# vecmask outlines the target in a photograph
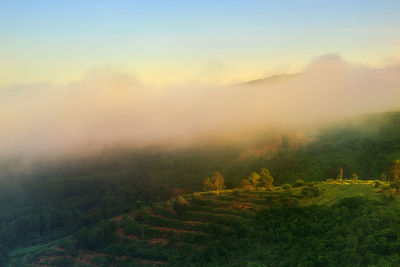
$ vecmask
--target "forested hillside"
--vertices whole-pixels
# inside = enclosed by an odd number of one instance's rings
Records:
[[[339,169],[343,168],[344,179],[356,174],[362,179],[379,179],[388,169],[394,160],[400,158],[400,113],[368,114],[361,119],[328,126],[307,136],[307,141],[300,145],[292,146],[290,135],[282,135],[278,148],[267,156],[248,153],[250,145],[205,145],[175,149],[167,149],[156,146],[138,149],[109,149],[95,155],[81,156],[48,162],[38,161],[30,166],[29,171],[21,171],[18,167],[22,159],[14,159],[1,163],[0,198],[0,251],[4,262],[8,252],[14,248],[40,244],[72,234],[85,227],[90,227],[105,219],[111,218],[137,209],[140,203],[149,204],[156,201],[166,200],[179,195],[203,190],[203,179],[218,170],[225,178],[226,188],[238,188],[241,180],[247,177],[253,172],[267,167],[275,179],[275,185],[292,184],[299,178],[307,182],[324,180],[338,177]],[[258,145],[252,142],[251,148]]]
[[[267,165],[271,171],[281,183],[293,181],[300,178],[307,181],[320,180],[324,180],[330,178],[337,178],[339,168],[343,168],[345,177],[351,177],[352,173],[356,173],[363,179],[372,179],[379,178],[382,173],[386,172],[393,161],[400,158],[400,113],[383,113],[366,115],[356,120],[350,120],[325,127],[318,133],[313,141],[297,150],[283,148],[269,161]]]
[[[297,186],[292,188],[286,186],[251,190],[225,190],[216,196],[216,192],[208,192],[189,194],[163,202],[158,202],[101,222],[94,227],[82,228],[73,236],[46,245],[13,251],[10,255],[11,264],[26,266],[117,266],[295,266],[362,266],[367,264],[382,265],[395,265],[400,263],[400,259],[397,253],[400,248],[400,211],[397,207],[399,199],[393,195],[387,184],[374,181],[364,181],[344,180]]]

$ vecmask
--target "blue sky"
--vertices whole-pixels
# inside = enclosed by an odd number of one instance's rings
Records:
[[[378,65],[385,61],[399,56],[400,38],[400,1],[293,1],[125,1],[121,0],[65,1],[15,1],[2,0],[0,12],[0,74],[0,87],[21,83],[44,82],[65,83],[78,79],[88,70],[110,65],[136,75],[146,82],[158,84],[197,79],[228,83],[233,81],[251,79],[282,72],[296,72],[313,58],[327,53],[339,53],[346,59],[371,65]]]

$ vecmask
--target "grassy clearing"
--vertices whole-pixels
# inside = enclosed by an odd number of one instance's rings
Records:
[[[325,205],[330,206],[338,202],[340,199],[353,197],[360,196],[368,197],[369,199],[378,200],[378,194],[379,188],[375,188],[375,181],[369,180],[353,181],[349,180],[345,180],[341,182],[327,182],[319,183],[318,186],[323,194],[315,198],[302,201],[301,202],[302,205],[308,205],[312,204],[317,205]]]

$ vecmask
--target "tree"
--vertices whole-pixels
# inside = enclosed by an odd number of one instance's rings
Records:
[[[176,214],[181,215],[183,215],[187,210],[189,206],[189,204],[186,199],[181,196],[178,196],[176,200],[174,201],[173,208]]]
[[[301,179],[297,179],[295,183],[295,187],[299,187],[304,185],[305,181],[304,183],[304,180]]]
[[[224,187],[224,178],[222,174],[218,172],[215,172],[211,178],[208,177],[204,179],[203,183],[204,185],[204,189],[207,191],[215,190],[218,197],[219,193],[219,190],[222,190]]]
[[[137,200],[136,203],[136,205],[138,209],[136,212],[135,216],[135,220],[141,223],[141,229],[142,239],[144,239],[144,225],[145,215],[144,206],[140,200]]]
[[[343,169],[341,166],[339,169],[339,174],[338,178],[341,182],[343,179]]]
[[[356,173],[353,173],[352,175],[352,179],[353,181],[357,181],[359,177]]]
[[[172,199],[172,197],[177,197],[185,193],[185,191],[179,188],[174,187],[174,188],[171,189],[169,193],[169,195]]]
[[[393,164],[389,170],[389,180],[395,183],[400,183],[400,160],[395,160]]]
[[[391,182],[390,186],[388,187],[395,190],[398,192],[400,191],[400,183],[398,182]]]
[[[217,172],[216,171],[212,177],[211,176],[211,181],[213,186],[217,192],[217,197],[219,193],[219,190],[222,190],[224,187],[224,178],[221,173]]]
[[[248,179],[242,179],[240,182],[240,188],[247,190],[251,190],[255,188],[253,186]]]
[[[203,185],[204,191],[208,191],[212,190],[212,183],[210,178],[208,177],[206,177],[203,182]]]
[[[385,173],[381,173],[380,178],[380,180],[385,182],[389,181],[388,178],[387,174]]]
[[[261,177],[257,172],[253,172],[248,178],[249,183],[254,187],[252,188],[258,187],[260,183],[260,179]]]
[[[280,187],[287,193],[291,191],[289,190],[293,187],[289,184],[285,184]]]
[[[269,171],[265,168],[262,168],[260,174],[260,185],[267,188],[267,189],[271,189],[272,188],[274,179],[273,178]]]
[[[198,192],[194,192],[193,195],[193,199],[197,200],[201,200],[202,198],[200,193]]]

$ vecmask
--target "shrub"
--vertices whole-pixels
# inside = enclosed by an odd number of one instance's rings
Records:
[[[311,183],[304,187],[301,192],[304,197],[310,197],[310,198],[319,196],[320,192],[319,188],[313,183]]]
[[[304,185],[304,180],[300,179],[297,179],[295,185],[295,187],[299,187]]]
[[[250,190],[254,189],[254,187],[250,182],[248,179],[242,179],[240,182],[240,187],[241,189]]]
[[[201,194],[197,192],[194,192],[193,195],[193,199],[196,199],[197,200],[201,199]]]
[[[187,210],[189,206],[189,204],[186,199],[181,196],[178,196],[176,200],[174,201],[173,208],[177,215],[183,215]]]
[[[395,160],[389,171],[389,179],[394,182],[399,183],[400,183],[400,160]]]
[[[397,190],[395,191],[400,191],[400,182],[392,182],[389,187],[392,189]]]
[[[286,192],[289,192],[292,187],[290,184],[285,184],[280,187]]]

